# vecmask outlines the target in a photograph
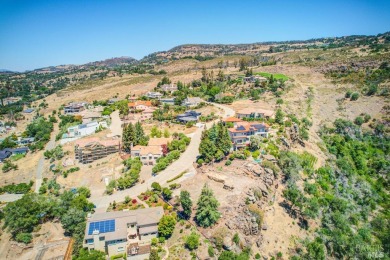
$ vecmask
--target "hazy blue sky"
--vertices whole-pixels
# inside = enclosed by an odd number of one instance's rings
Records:
[[[294,40],[357,34],[376,34],[390,31],[390,0],[345,1],[339,0],[315,1],[278,1],[274,0],[256,1],[244,0],[238,1],[170,1],[166,0],[154,1],[129,0],[125,1],[109,0],[105,1],[97,0],[84,1],[80,0],[43,1],[37,0],[24,1],[12,0],[0,0],[0,68],[20,71],[53,65],[68,64],[78,64],[120,56],[130,56],[138,59],[152,52],[166,50],[180,44],[193,43],[248,43],[265,41]]]

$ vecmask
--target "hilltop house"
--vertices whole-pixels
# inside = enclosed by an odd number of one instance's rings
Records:
[[[148,255],[151,250],[151,239],[158,236],[158,224],[164,213],[164,209],[160,206],[158,207],[147,208],[128,211],[117,211],[100,213],[96,213],[87,219],[83,247],[88,248],[88,250],[97,250],[105,252],[110,257],[120,254],[127,253],[127,260],[137,256],[137,259],[149,259]]]
[[[168,144],[173,140],[171,137],[166,138],[163,137],[159,138],[150,138],[148,144],[148,146],[156,146],[161,147],[164,156],[168,152],[167,148]]]
[[[260,83],[262,82],[266,82],[267,80],[267,78],[259,76],[257,76],[253,75],[255,76],[244,77],[244,80],[249,83],[256,83],[254,82],[259,81]]]
[[[75,159],[84,164],[92,162],[99,159],[107,156],[110,154],[115,153],[120,151],[120,144],[119,140],[99,140],[99,138],[91,138],[85,139],[77,140],[75,146]]]
[[[183,106],[192,107],[199,105],[202,101],[203,102],[205,101],[198,97],[187,97],[182,103]]]
[[[201,114],[200,112],[192,111],[187,111],[183,114],[180,114],[176,116],[176,120],[181,123],[196,122],[197,122]]]
[[[236,122],[235,126],[233,128],[229,128],[228,131],[230,138],[232,141],[234,150],[244,147],[250,144],[250,137],[255,135],[259,135],[263,137],[268,137],[269,126],[267,124],[259,123],[240,122]]]
[[[173,84],[165,84],[160,86],[161,90],[165,92],[172,93],[178,90],[177,85]]]
[[[28,148],[26,147],[23,147],[19,148],[13,148],[15,149],[7,148],[0,151],[0,162],[2,162],[6,159],[13,155],[20,154],[26,154],[28,152]]]
[[[61,144],[64,144],[78,139],[95,133],[98,129],[104,129],[108,127],[107,122],[105,121],[98,122],[94,121],[89,123],[76,125],[77,126],[72,126],[67,129],[67,132],[62,135]]]
[[[175,98],[163,98],[159,100],[161,101],[160,102],[163,104],[174,105],[175,103]]]
[[[153,106],[151,101],[145,101],[140,100],[133,102],[129,102],[128,105],[129,108],[135,110],[144,110],[148,108],[151,108]]]
[[[34,137],[30,137],[22,138],[20,136],[16,142],[19,145],[24,145],[32,143],[36,140],[35,139]]]
[[[274,111],[270,110],[262,109],[256,109],[247,108],[240,110],[236,113],[236,117],[240,119],[249,118],[257,119],[260,118],[272,118],[274,115]]]
[[[64,114],[75,114],[80,112],[86,109],[88,105],[88,103],[86,102],[72,102],[65,106],[64,107]]]
[[[158,99],[162,97],[164,95],[158,92],[147,92],[146,96],[149,98],[154,99]]]
[[[138,118],[138,120],[143,121],[148,120],[153,118],[153,113],[156,109],[152,107],[148,107],[144,109],[141,113],[141,114]]]
[[[163,150],[161,146],[155,146],[157,145],[151,146],[142,146],[138,145],[131,148],[131,156],[134,157],[140,157],[141,162],[145,165],[155,165],[158,158],[162,157],[163,155]]]
[[[19,97],[8,97],[3,99],[2,98],[2,103],[4,106],[12,104],[17,102],[21,100],[23,98]]]

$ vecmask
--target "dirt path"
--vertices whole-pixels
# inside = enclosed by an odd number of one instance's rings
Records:
[[[43,180],[42,176],[44,168],[44,164],[45,160],[43,154],[43,152],[38,162],[36,175],[35,186],[35,193],[39,193],[39,190],[42,184]],[[56,134],[58,131],[58,127],[55,123],[53,132],[52,132],[50,141],[47,144],[45,150],[50,150],[54,148],[55,146],[55,142]]]
[[[117,110],[110,115],[111,119],[111,124],[109,128],[110,128],[111,132],[112,133],[107,136],[109,137],[118,136],[122,136],[122,122],[119,116],[119,111]]]

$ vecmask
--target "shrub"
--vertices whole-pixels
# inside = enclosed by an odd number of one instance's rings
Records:
[[[214,257],[215,256],[214,249],[211,245],[208,247],[208,253],[210,257]]]
[[[358,100],[359,96],[359,93],[355,92],[353,93],[352,94],[350,100],[353,101],[354,101]]]
[[[16,235],[16,241],[25,243],[26,244],[30,243],[32,240],[32,235],[29,233],[20,233]]]
[[[364,119],[360,116],[359,116],[355,118],[354,122],[355,124],[360,126],[364,123]]]
[[[227,166],[231,165],[232,161],[231,160],[227,160],[225,164]]]
[[[350,90],[348,90],[345,95],[345,98],[350,98],[352,94],[352,91]]]
[[[378,86],[375,84],[371,84],[373,85],[370,85],[368,90],[366,94],[368,96],[370,96],[375,95],[378,89]]]
[[[261,257],[262,256],[258,253],[256,253],[255,258],[256,259],[260,259]]]
[[[191,234],[186,238],[186,242],[185,243],[186,247],[190,250],[194,250],[194,249],[198,248],[199,244],[199,238],[200,236],[195,232],[191,232]]]

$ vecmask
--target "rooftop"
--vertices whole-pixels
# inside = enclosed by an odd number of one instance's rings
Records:
[[[143,146],[137,145],[132,148],[132,151],[139,151],[140,155],[157,154],[162,154],[162,152],[161,147],[156,145],[150,146]]]
[[[268,117],[273,115],[274,113],[274,111],[272,110],[263,109],[251,108],[245,108],[240,110],[236,113],[241,114],[250,114],[254,113],[263,114]]]
[[[87,219],[87,223],[85,231],[85,239],[92,238],[93,236],[90,231],[90,229],[100,229],[102,226],[102,231],[98,230],[101,232],[104,231],[105,240],[108,241],[118,239],[122,239],[127,237],[127,223],[135,223],[139,226],[149,226],[147,227],[140,227],[140,233],[142,229],[142,231],[148,233],[156,230],[156,225],[160,220],[164,213],[162,206],[158,207],[148,208],[128,211],[124,211],[97,213],[93,214],[91,218]]]
[[[242,120],[235,117],[229,117],[222,120],[225,122],[242,122]]]
[[[151,138],[149,141],[148,145],[151,146],[160,146],[165,144],[165,145],[172,141],[172,138]]]
[[[152,106],[152,102],[151,101],[147,101],[139,100],[140,101],[130,102],[129,101],[128,106],[131,107],[139,106],[140,105],[147,106],[151,107]]]

